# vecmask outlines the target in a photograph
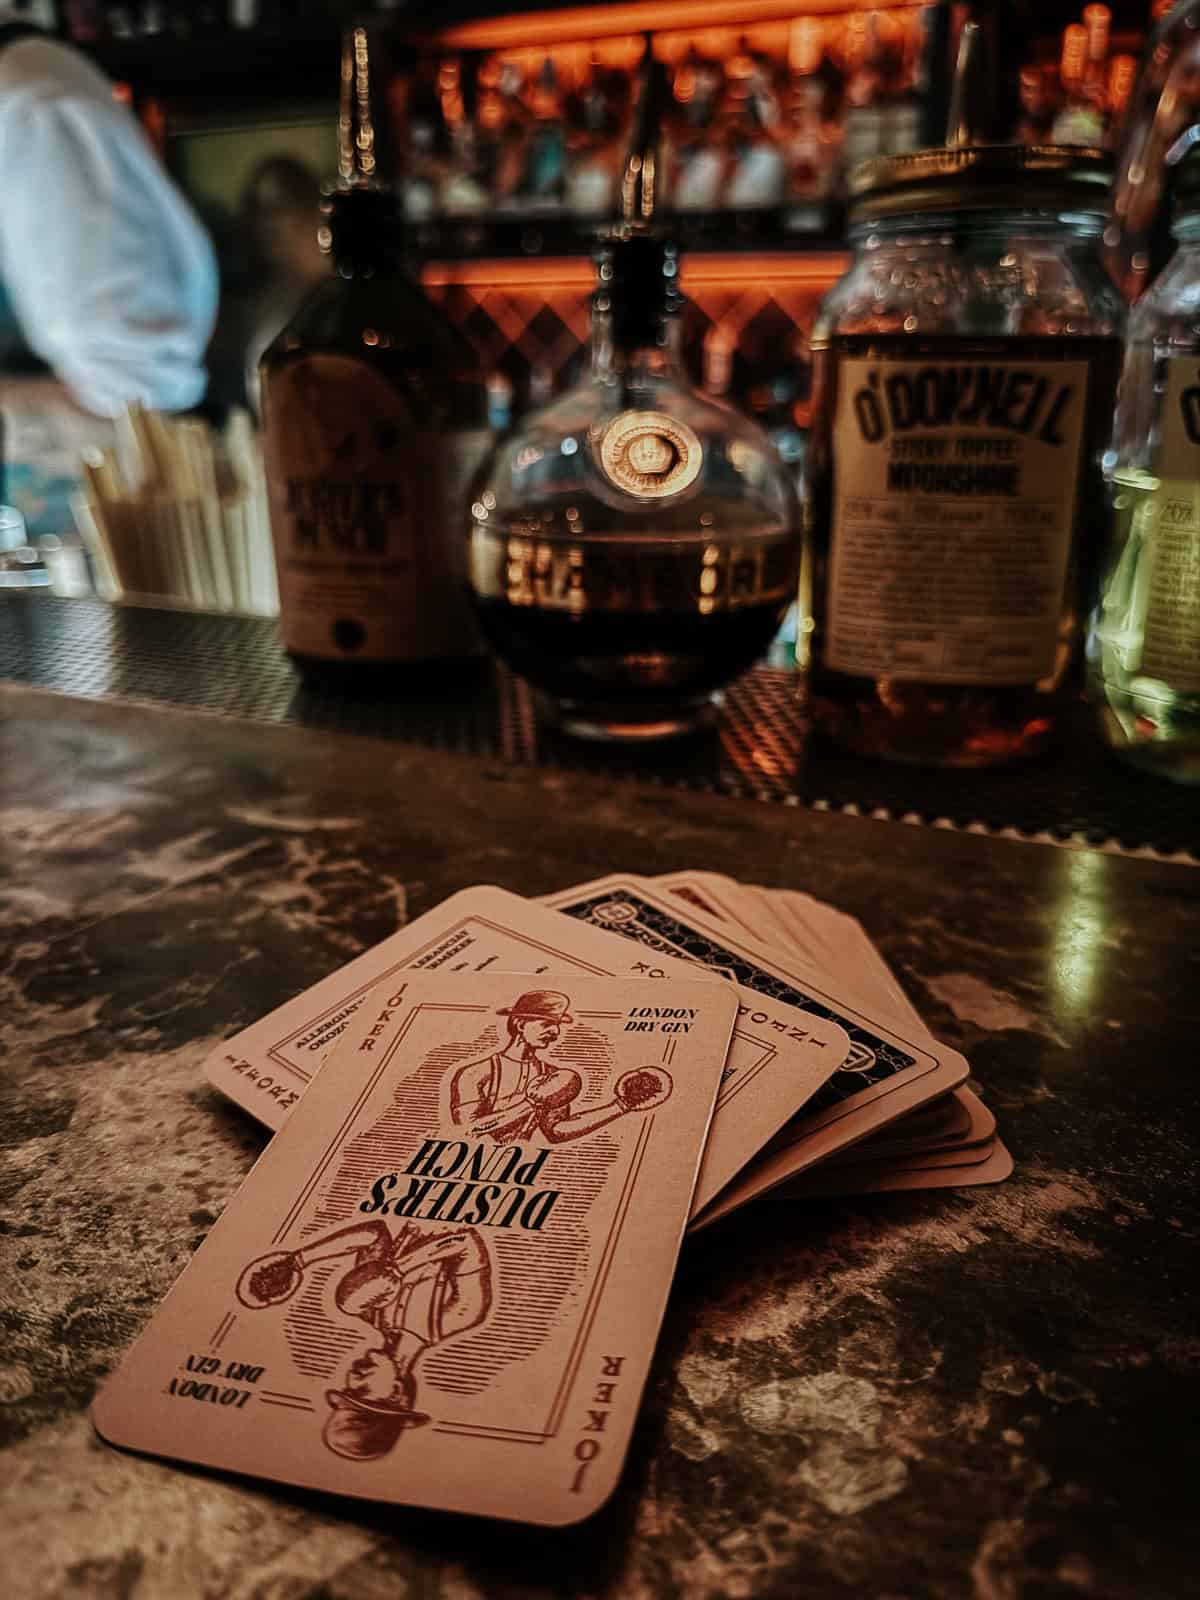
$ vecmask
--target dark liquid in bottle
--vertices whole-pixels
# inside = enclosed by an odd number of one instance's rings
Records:
[[[1119,340],[1105,338],[972,338],[837,334],[814,358],[818,392],[824,391],[814,427],[810,455],[809,554],[804,577],[812,625],[807,644],[814,728],[839,744],[865,754],[918,763],[969,766],[989,764],[1033,753],[1051,738],[1065,699],[1078,689],[1078,643],[1095,585],[1108,512],[1100,458],[1109,434],[1120,355]],[[1035,681],[1015,683],[945,682],[920,675],[920,666],[884,673],[838,671],[828,664],[835,454],[841,448],[833,435],[841,362],[852,359],[927,363],[938,369],[958,364],[1016,371],[1036,363],[1087,362],[1089,375],[1082,426],[1071,544],[1059,607],[1053,668]],[[918,539],[936,539],[937,490],[930,492],[928,523],[906,509],[903,517]],[[1007,429],[998,424],[986,433],[1003,441]],[[957,461],[952,439],[944,460]],[[842,499],[853,485],[841,484]]]
[[[632,695],[653,702],[659,695],[704,695],[748,668],[765,652],[780,625],[787,605],[776,603],[705,617],[692,613],[633,614],[619,618],[575,617],[513,605],[501,599],[476,602],[482,630],[497,653],[535,686],[557,696],[581,702],[619,693],[626,702]]]
[[[494,650],[522,677],[567,708],[568,721],[636,727],[688,721],[688,712],[759,659],[769,646],[794,595],[798,561],[796,537],[792,532],[770,532],[724,548],[703,537],[666,541],[655,533],[550,546],[545,540],[508,539],[477,527],[472,538],[473,599],[482,631]]]

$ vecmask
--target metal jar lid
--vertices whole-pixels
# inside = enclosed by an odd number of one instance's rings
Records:
[[[933,212],[976,212],[992,210],[1059,209],[1106,215],[1113,172],[1111,157],[1102,150],[1081,147],[1004,144],[936,148],[873,158],[854,168],[849,179],[849,222],[858,223]]]

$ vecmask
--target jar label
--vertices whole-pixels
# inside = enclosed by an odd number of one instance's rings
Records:
[[[650,411],[628,411],[618,415],[600,432],[595,448],[601,470],[614,485],[625,493],[640,499],[661,499],[676,495],[693,484],[701,471],[704,450],[694,431],[684,423],[661,413]]]
[[[292,652],[328,660],[379,662],[468,655],[480,647],[464,593],[468,481],[490,442],[486,429],[432,434],[417,427],[403,398],[379,370],[348,357],[320,354],[293,361],[267,379],[264,390],[264,441],[284,643]]]
[[[1152,515],[1141,523],[1141,535],[1149,541],[1152,556],[1147,587],[1141,674],[1167,682],[1173,689],[1192,692],[1200,689],[1200,364],[1193,358],[1176,358],[1169,362],[1156,467],[1161,486],[1154,496]]]
[[[846,358],[840,359],[833,441],[834,473],[826,657],[829,667],[851,674],[933,682],[1008,685],[1033,683],[1054,671],[1075,516],[1089,372],[1087,362]]]

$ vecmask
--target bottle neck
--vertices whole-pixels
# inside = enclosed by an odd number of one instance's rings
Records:
[[[642,232],[610,242],[598,255],[598,285],[592,301],[592,371],[595,378],[606,381],[618,378],[627,385],[645,385],[666,379],[682,380],[678,313],[683,303],[678,287],[678,251],[672,243]]]
[[[685,376],[680,349],[680,326],[678,316],[670,312],[661,312],[656,320],[658,325],[643,330],[641,336],[623,337],[611,310],[595,308],[592,315],[591,370],[593,379],[600,382],[621,382],[631,388],[648,387],[664,381],[685,382]]]
[[[405,272],[405,230],[399,204],[395,196],[384,188],[347,186],[333,191],[326,199],[320,241],[331,260],[335,274],[341,278],[364,279],[396,276]]]

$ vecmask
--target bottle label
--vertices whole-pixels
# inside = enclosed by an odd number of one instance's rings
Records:
[[[1169,361],[1156,466],[1161,487],[1155,496],[1155,508],[1143,530],[1151,549],[1140,673],[1185,692],[1200,690],[1200,367],[1195,358],[1177,358]]]
[[[432,434],[416,425],[403,398],[378,370],[351,358],[321,353],[292,362],[266,380],[264,441],[285,647],[300,654],[330,660],[389,662],[467,655],[480,648],[464,593],[468,482],[491,440],[485,429]]]
[[[933,682],[1005,685],[1033,683],[1053,672],[1073,533],[1087,398],[1087,362],[847,358],[840,360],[833,442],[834,471],[826,659],[830,668],[851,674]]]
[[[481,598],[533,609],[577,615],[598,613],[711,615],[767,605],[784,605],[795,596],[798,561],[797,537],[792,530],[782,528],[758,537],[718,542],[704,536],[675,540],[651,533],[573,542],[516,537],[477,522],[471,535],[470,572],[472,587]]]
[[[682,422],[664,414],[650,411],[628,411],[616,416],[600,433],[596,442],[595,451],[601,470],[611,483],[624,493],[640,499],[660,500],[680,493],[695,481],[701,470],[703,455],[701,443],[692,429]]]

